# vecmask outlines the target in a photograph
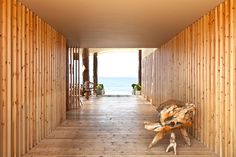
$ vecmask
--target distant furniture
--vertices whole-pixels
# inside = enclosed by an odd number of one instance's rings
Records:
[[[84,85],[83,86],[83,94],[88,101],[90,95],[91,95],[94,88],[94,83],[93,83],[89,81],[85,81]]]

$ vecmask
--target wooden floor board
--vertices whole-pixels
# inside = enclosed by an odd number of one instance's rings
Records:
[[[52,132],[46,139],[41,142],[28,153],[24,157],[71,157],[147,157],[151,157],[155,156],[166,157],[174,154],[172,152],[165,153],[165,149],[169,143],[169,136],[168,136],[151,149],[147,149],[148,144],[149,144],[156,133],[145,130],[143,126],[143,121],[148,121],[155,120],[156,112],[154,108],[147,102],[138,97],[97,97],[85,102],[83,108],[80,110],[72,110],[67,113],[67,120],[65,121]],[[205,157],[215,157],[216,155],[210,151],[202,144],[198,141],[192,138],[192,146],[190,147],[186,146],[178,132],[177,133],[177,152],[179,157],[196,157],[200,156]]]

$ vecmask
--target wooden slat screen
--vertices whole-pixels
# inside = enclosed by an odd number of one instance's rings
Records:
[[[80,86],[80,52],[79,54],[80,49],[75,47],[70,47],[68,50],[68,70],[68,89],[68,102],[67,106],[68,110],[75,109],[79,109],[81,104],[80,101],[80,90],[79,92]]]

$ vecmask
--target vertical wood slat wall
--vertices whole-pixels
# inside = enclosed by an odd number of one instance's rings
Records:
[[[27,152],[44,138],[61,122],[65,119],[66,101],[66,41],[64,37],[23,5],[15,0],[0,0],[0,79],[0,139],[0,157],[18,157]]]
[[[177,99],[189,102],[194,102],[197,106],[197,111],[194,122],[194,126],[189,130],[193,136],[205,144],[210,149],[223,157],[236,157],[236,138],[235,134],[236,118],[236,87],[235,83],[236,79],[236,55],[236,25],[235,0],[227,0],[205,15],[169,41],[161,46],[162,47],[143,59],[142,93],[146,97],[151,100],[155,106],[169,99]]]
[[[149,88],[153,86],[152,85],[151,83],[153,82],[152,80],[153,78],[151,77],[152,73],[153,57],[152,59],[153,55],[153,54],[150,55],[145,57],[142,61],[142,91],[143,95],[147,100],[152,101],[151,99],[152,97],[151,95],[153,87],[152,89]]]
[[[76,47],[71,47],[69,48],[68,49],[68,63],[68,79],[67,81],[68,85],[68,99],[67,108],[68,110],[75,109],[79,109],[80,107],[80,90],[79,92],[80,86],[80,49]]]

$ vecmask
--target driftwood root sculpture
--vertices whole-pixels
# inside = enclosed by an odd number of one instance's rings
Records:
[[[152,141],[149,146],[149,148],[150,148],[163,138],[165,135],[167,133],[175,129],[180,129],[180,131],[185,141],[188,146],[191,146],[191,142],[187,132],[186,127],[191,126],[192,124],[194,115],[196,111],[196,108],[194,104],[191,104],[187,103],[184,105],[178,105],[174,104],[166,105],[165,107],[161,106],[162,108],[162,110],[160,110],[160,114],[157,116],[159,117],[158,121],[154,122],[155,123],[149,122],[144,122],[145,128],[145,129],[157,132],[157,133]]]

